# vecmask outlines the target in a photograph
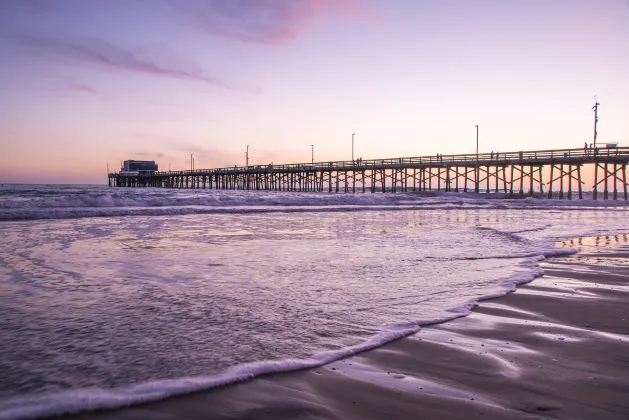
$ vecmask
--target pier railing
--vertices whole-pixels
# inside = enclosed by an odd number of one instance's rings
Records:
[[[532,151],[510,152],[497,152],[474,154],[430,155],[432,156],[405,157],[378,159],[364,159],[312,162],[284,164],[270,164],[226,167],[207,169],[200,169],[177,171],[159,171],[153,174],[158,175],[182,175],[219,173],[233,173],[267,171],[315,170],[344,169],[381,168],[385,166],[389,167],[412,164],[419,166],[428,165],[454,164],[485,165],[489,162],[499,162],[508,164],[512,162],[519,163],[523,162],[528,163],[534,162],[545,163],[551,161],[570,161],[579,162],[583,161],[590,162],[611,157],[620,157],[625,156],[629,158],[629,147],[588,149],[582,148],[572,149],[555,149]]]

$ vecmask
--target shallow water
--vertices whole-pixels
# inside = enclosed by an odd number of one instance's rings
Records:
[[[223,380],[260,371],[260,365],[251,362],[285,361],[263,369],[275,371],[308,364],[312,356],[326,354],[326,360],[343,355],[349,346],[373,345],[416,330],[418,325],[465,314],[472,302],[484,296],[501,294],[541,273],[534,263],[541,257],[572,252],[570,248],[552,247],[553,242],[573,237],[627,232],[627,207],[592,207],[600,203],[579,202],[574,206],[550,200],[491,200],[453,194],[423,198],[406,194],[345,195],[211,191],[184,191],[39,186],[14,188],[0,194],[0,248],[0,384],[0,419],[60,412],[52,402],[62,400],[78,411],[86,389],[107,389],[149,384],[156,398],[215,383],[209,380],[186,382],[187,377],[213,378],[222,373]],[[26,405],[38,405],[39,411],[23,411]]]

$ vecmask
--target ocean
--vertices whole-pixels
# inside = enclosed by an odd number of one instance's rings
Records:
[[[505,294],[543,274],[537,263],[543,258],[574,253],[576,249],[555,244],[572,238],[627,234],[629,207],[625,201],[521,199],[494,199],[472,194],[345,194],[199,190],[129,189],[96,186],[4,185],[0,190],[0,414],[0,419],[28,418],[138,403],[214,387],[268,373],[317,366],[416,332],[421,326],[466,315],[478,300]]]

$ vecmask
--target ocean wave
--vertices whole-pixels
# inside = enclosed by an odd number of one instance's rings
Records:
[[[586,207],[612,207],[629,205],[626,201],[584,199],[571,201],[540,198],[511,199],[475,193],[429,192],[390,193],[325,193],[225,190],[174,190],[154,188],[150,189],[131,189],[99,187],[51,187],[38,187],[19,189],[1,190],[0,210],[23,209],[43,209],[141,207],[224,206],[327,206],[350,205],[449,205],[464,208],[468,206],[488,206],[493,208]]]
[[[132,208],[74,208],[70,209],[58,208],[32,210],[0,210],[0,221],[40,220],[45,219],[66,219],[94,217],[149,216],[190,215],[201,214],[249,214],[272,213],[337,212],[382,211],[411,210],[419,207],[400,205],[398,206],[352,206],[300,207],[296,206],[288,207],[198,207],[190,206],[186,207]],[[449,210],[443,206],[424,206],[422,210]]]
[[[361,205],[404,204],[410,202],[418,203],[418,196],[410,194],[344,194],[256,191],[206,190],[125,189],[106,189],[100,188],[95,191],[84,189],[52,191],[16,191],[12,194],[4,195],[0,205],[0,209],[72,208],[115,207],[163,207],[186,206],[247,206],[264,205],[268,206],[349,205]],[[446,199],[445,201],[454,204],[464,204],[460,201]]]
[[[159,193],[148,192],[140,194],[134,193],[128,194],[88,193],[25,197],[21,196],[4,197],[0,202],[0,221],[83,218],[90,217],[147,216],[235,213],[286,212],[326,212],[376,210],[445,210],[461,209],[558,210],[567,211],[588,210],[594,208],[629,210],[629,203],[625,202],[583,200],[570,202],[544,199],[524,200],[503,200],[480,198],[468,198],[446,194],[435,197],[426,197],[413,194],[353,194],[245,192],[231,191],[205,194],[201,193],[185,194],[176,192],[164,193],[160,189]],[[517,232],[507,232],[502,234],[517,234],[546,228],[537,227],[532,230],[525,229]]]
[[[264,207],[242,206],[235,207],[223,206],[196,206],[156,207],[78,208],[15,209],[5,210],[0,210],[0,221],[15,221],[57,219],[67,219],[97,217],[153,216],[191,215],[200,214],[239,214],[274,213],[299,213],[310,212],[314,213],[333,212],[387,211],[417,210],[426,211],[448,211],[461,209],[450,205],[407,205],[399,204],[397,205],[380,205],[310,206],[268,206]],[[485,205],[467,205],[465,209],[489,209],[493,208]],[[513,210],[525,210],[531,207],[508,207]],[[586,210],[585,208],[577,207],[565,210]],[[537,209],[552,209],[552,207],[540,207]]]

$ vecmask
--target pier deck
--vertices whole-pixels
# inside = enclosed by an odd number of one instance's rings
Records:
[[[471,154],[443,155],[345,161],[332,161],[308,163],[254,165],[180,171],[156,172],[149,175],[128,175],[113,173],[108,174],[110,187],[149,187],[203,189],[267,190],[335,193],[437,191],[501,193],[514,197],[529,195],[546,195],[550,197],[572,199],[574,194],[583,199],[584,183],[582,179],[582,168],[593,171],[592,198],[615,199],[622,197],[628,201],[627,166],[629,162],[629,147],[589,148]]]

